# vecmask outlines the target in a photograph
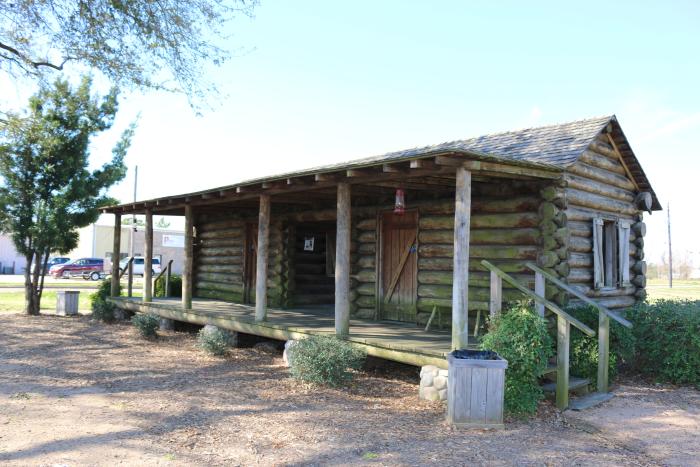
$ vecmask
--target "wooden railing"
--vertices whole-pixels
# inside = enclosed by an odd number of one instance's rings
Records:
[[[482,260],[481,264],[491,272],[491,288],[490,311],[492,316],[500,312],[502,292],[502,281],[505,281],[532,299],[537,303],[548,309],[557,315],[557,365],[556,388],[556,404],[558,408],[563,409],[568,408],[569,377],[570,326],[573,325],[589,336],[595,336],[595,331],[564,311],[557,305],[546,299],[542,291],[535,292],[526,287],[497,267],[486,260]]]
[[[554,276],[532,263],[526,263],[527,267],[534,271],[537,277],[543,278],[542,282],[544,283],[544,279],[548,280],[563,290],[584,302],[594,307],[598,310],[599,323],[598,328],[598,349],[599,353],[597,379],[597,392],[602,393],[607,393],[609,388],[608,362],[609,362],[610,317],[627,328],[632,328],[632,323],[600,304],[591,299],[584,294],[566,284]]]
[[[164,289],[165,293],[164,297],[170,297],[170,285],[171,271],[173,260],[169,260],[169,261],[166,267],[161,269],[161,271],[158,275],[153,281],[154,289],[155,291],[155,285],[160,278],[165,274],[165,280]]]

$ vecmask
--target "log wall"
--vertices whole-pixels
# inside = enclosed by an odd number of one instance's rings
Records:
[[[242,218],[234,214],[223,213],[219,214],[207,214],[197,216],[195,224],[196,232],[193,270],[194,296],[198,297],[218,299],[240,303],[243,303],[244,281],[243,261],[245,238],[245,226],[247,222],[257,222],[257,218]],[[286,305],[287,291],[287,267],[286,256],[283,252],[286,244],[284,237],[288,233],[283,221],[272,219],[270,226],[270,239],[267,288],[269,306],[277,307]],[[252,293],[254,300],[254,289]]]
[[[627,175],[619,155],[609,142],[606,134],[601,134],[587,149],[576,164],[569,168],[564,178],[567,186],[563,189],[566,206],[565,212],[568,222],[569,244],[568,253],[569,272],[567,277],[569,284],[608,307],[619,308],[632,306],[636,301],[645,298],[646,268],[644,261],[643,239],[646,229],[643,222],[643,214],[635,205],[634,201],[636,193],[635,185]],[[596,290],[593,286],[593,249],[592,226],[594,217],[602,217],[608,219],[623,219],[631,222],[630,241],[630,274],[631,286]]]

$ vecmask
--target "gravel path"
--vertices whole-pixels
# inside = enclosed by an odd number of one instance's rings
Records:
[[[279,354],[270,354],[254,348],[236,348],[225,358],[208,357],[195,348],[192,333],[165,333],[156,342],[139,339],[129,324],[105,325],[90,321],[88,317],[66,318],[47,316],[5,315],[0,333],[0,460],[3,465],[327,465],[331,464],[358,465],[656,465],[662,462],[653,453],[569,422],[548,404],[543,404],[540,414],[530,421],[510,421],[504,431],[454,430],[444,423],[444,405],[417,400],[418,369],[400,366],[376,366],[361,373],[351,387],[340,389],[309,389],[290,379]]]

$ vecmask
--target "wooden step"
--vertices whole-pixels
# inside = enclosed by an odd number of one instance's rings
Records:
[[[556,376],[557,369],[557,365],[552,363],[548,365],[546,369],[539,375],[542,376],[553,374]]]
[[[570,400],[569,405],[569,409],[577,411],[584,410],[595,406],[607,401],[613,398],[615,396],[611,393],[605,393],[595,392],[583,396],[574,398]]]
[[[590,379],[586,378],[580,378],[571,376],[569,379],[569,391],[573,391],[587,387],[590,383]],[[552,393],[556,391],[556,382],[548,382],[542,385],[542,387],[545,392],[552,392]]]

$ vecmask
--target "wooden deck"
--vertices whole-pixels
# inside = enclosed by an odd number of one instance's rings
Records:
[[[313,334],[334,334],[334,316],[332,310],[311,308],[287,310],[275,309],[268,309],[266,322],[256,323],[254,319],[254,307],[222,301],[194,298],[191,310],[183,311],[180,298],[155,299],[149,303],[145,303],[139,298],[120,297],[113,300],[119,308],[135,312],[149,312],[157,314],[162,317],[197,324],[210,324],[234,331],[281,340],[297,339]],[[368,355],[418,366],[433,364],[443,368],[447,368],[446,355],[450,351],[451,337],[449,332],[431,331],[427,332],[414,324],[389,321],[354,320],[350,320],[350,331],[349,340],[366,351]]]

